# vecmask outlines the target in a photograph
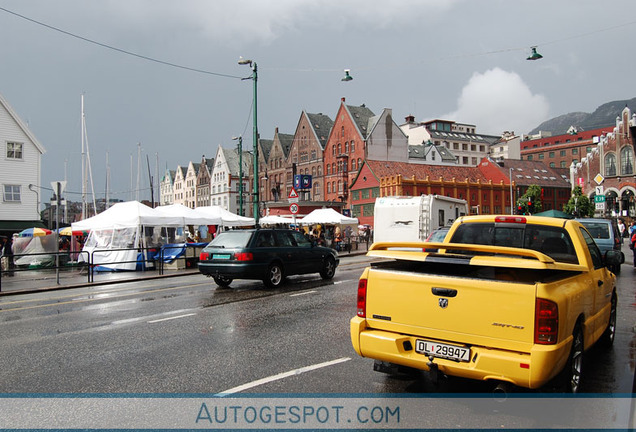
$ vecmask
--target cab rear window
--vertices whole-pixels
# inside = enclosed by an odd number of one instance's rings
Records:
[[[496,223],[468,223],[459,225],[451,238],[451,243],[459,243],[501,246],[536,250],[543,253],[560,262],[578,264],[578,260],[571,240],[567,232],[563,228],[529,224],[503,223]]]

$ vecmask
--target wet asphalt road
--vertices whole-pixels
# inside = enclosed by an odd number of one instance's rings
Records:
[[[348,321],[355,313],[357,281],[366,258],[360,257],[343,262],[333,281],[323,282],[318,275],[294,277],[281,289],[267,290],[257,281],[236,281],[231,289],[219,289],[211,280],[199,275],[33,294],[0,297],[0,339],[2,343],[0,393],[184,393],[213,394],[221,393],[473,393],[490,392],[493,385],[452,378],[434,384],[427,375],[392,377],[372,371],[373,360],[359,358],[350,346]],[[613,350],[592,349],[585,356],[585,378],[582,388],[587,393],[631,393],[636,359],[636,271],[631,268],[631,252],[625,247],[627,263],[623,265],[618,285],[619,299],[617,333]]]

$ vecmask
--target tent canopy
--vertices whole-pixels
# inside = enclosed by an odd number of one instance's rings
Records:
[[[259,223],[263,225],[286,224],[290,224],[294,223],[294,219],[277,215],[268,215],[270,216],[265,216],[259,219]]]
[[[160,217],[156,216],[151,208],[136,201],[130,201],[115,204],[103,212],[81,221],[72,223],[71,226],[73,231],[86,230],[137,227],[141,225],[163,225]]]
[[[173,204],[169,205],[156,207],[154,210],[155,214],[166,218],[170,223],[174,219],[178,222],[178,226],[195,225],[195,226],[204,225],[215,225],[216,223],[210,221],[210,218],[207,218],[198,213],[194,210],[181,204]],[[162,225],[168,226],[174,224],[166,223]]]
[[[551,209],[553,210],[549,210],[534,214],[534,216],[554,217],[559,218],[567,219],[571,219],[575,218],[573,216],[562,211]]]
[[[194,209],[178,204],[157,207],[153,209],[136,201],[118,203],[101,213],[97,215],[72,224],[72,231],[103,229],[128,228],[143,226],[181,227],[187,225],[211,225],[240,226],[255,225],[254,218],[241,217],[218,206],[199,207]]]
[[[219,206],[203,206],[201,207],[197,207],[193,210],[208,221],[207,225],[220,225],[233,227],[240,226],[251,226],[255,225],[255,218],[244,217],[230,212]]]
[[[358,224],[358,219],[345,216],[330,208],[323,208],[314,210],[306,216],[298,221],[299,223],[308,225],[311,224]]]

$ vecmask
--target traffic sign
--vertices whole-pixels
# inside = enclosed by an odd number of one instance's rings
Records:
[[[598,210],[605,210],[605,202],[595,202],[595,209]]]
[[[292,187],[288,196],[288,202],[293,203],[297,203],[299,200],[299,196],[295,188]]]
[[[296,214],[299,212],[299,208],[298,204],[294,203],[292,203],[289,208],[290,212],[295,215]]]
[[[600,195],[604,195],[604,187],[602,186],[595,186],[595,193],[597,196]]]
[[[595,195],[594,198],[594,202],[597,203],[605,203],[606,199],[607,198],[603,195]]]

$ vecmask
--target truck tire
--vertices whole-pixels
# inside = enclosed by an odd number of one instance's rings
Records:
[[[334,259],[330,256],[329,256],[324,260],[322,269],[320,270],[320,274],[321,278],[325,280],[329,280],[333,278],[335,274],[336,268],[336,264]]]
[[[228,288],[233,280],[234,279],[224,276],[214,276],[213,278],[215,282],[219,287],[224,288]]]
[[[562,374],[563,383],[565,387],[564,390],[568,393],[577,393],[580,391],[581,379],[583,368],[583,351],[584,347],[583,338],[583,334],[579,324],[577,324],[574,330],[572,344],[568,360]]]
[[[272,263],[269,267],[266,275],[263,281],[265,285],[269,288],[277,288],[282,284],[284,280],[284,276],[283,269],[281,265],[277,263]]]
[[[612,295],[610,316],[609,318],[608,325],[600,340],[601,343],[604,347],[609,348],[613,345],[616,329],[617,307],[617,297],[615,293]]]

